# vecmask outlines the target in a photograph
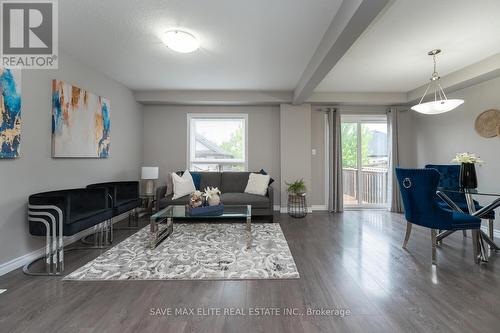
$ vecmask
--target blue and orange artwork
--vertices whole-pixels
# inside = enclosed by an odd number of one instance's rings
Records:
[[[109,156],[110,140],[110,103],[106,98],[98,96],[76,86],[68,84],[59,80],[53,80],[52,85],[52,157],[74,157],[105,158]]]
[[[18,70],[13,70],[0,68],[0,154],[0,158],[3,159],[19,157],[19,152],[21,136],[21,72]]]

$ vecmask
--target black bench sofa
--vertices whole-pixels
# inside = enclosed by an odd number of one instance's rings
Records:
[[[130,211],[136,208],[140,205],[139,192],[139,181],[120,181],[118,182],[111,182],[99,183],[87,185],[87,188],[103,188],[107,189],[109,195],[110,205],[113,210],[113,217],[117,216]]]
[[[72,236],[82,231],[93,227],[95,231],[99,236],[100,246],[108,242],[111,232],[111,220],[113,216],[113,210],[109,205],[108,191],[104,188],[78,188],[33,194],[29,198],[28,211],[29,231],[32,236],[46,236],[46,250],[44,256],[24,266],[23,270],[26,275],[60,275],[64,270],[64,251],[63,236]],[[41,259],[45,259],[47,273],[30,273],[30,265]]]

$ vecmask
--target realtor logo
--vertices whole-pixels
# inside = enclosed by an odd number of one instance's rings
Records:
[[[29,1],[11,0],[0,0],[1,34],[0,32],[1,44],[1,51],[0,49],[1,61],[0,66],[5,68],[22,69],[56,69],[58,66],[58,21],[57,0],[33,0]]]

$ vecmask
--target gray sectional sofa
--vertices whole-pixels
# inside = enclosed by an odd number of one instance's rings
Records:
[[[199,176],[199,184],[196,188],[202,191],[207,187],[218,187],[221,191],[221,202],[225,205],[252,205],[252,217],[264,217],[272,222],[273,218],[273,188],[269,186],[266,196],[244,193],[248,180],[250,172],[196,172]],[[189,199],[189,195],[173,200],[173,193],[167,194],[167,186],[162,186],[157,188],[156,193],[156,209],[159,210],[171,205],[184,205],[188,203]],[[197,186],[196,176],[192,175]]]

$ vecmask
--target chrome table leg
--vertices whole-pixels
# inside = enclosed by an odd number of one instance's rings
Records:
[[[494,220],[492,219],[488,219],[488,225],[489,237],[491,241],[494,241]],[[493,250],[498,250],[498,247],[494,246],[493,247],[490,243],[490,249]]]
[[[412,228],[412,223],[408,222],[407,221],[406,230],[404,241],[402,247],[403,249],[407,249],[407,244],[409,240]]]
[[[484,248],[482,240],[482,236],[480,230],[479,230],[472,234],[474,234],[474,239],[473,241],[477,244],[476,246],[479,251],[479,256],[481,261],[487,262],[487,256],[484,250]],[[465,194],[468,210],[470,215],[473,215],[476,211],[474,201],[471,193],[467,191],[466,190]]]
[[[247,249],[251,249],[252,245],[252,239],[251,222],[251,216],[248,216],[246,219],[246,224],[247,242]]]
[[[473,228],[472,232],[473,254],[475,263],[480,263],[481,257],[480,259],[479,248],[478,250],[479,243],[478,245],[479,239],[478,230],[474,229]]]

